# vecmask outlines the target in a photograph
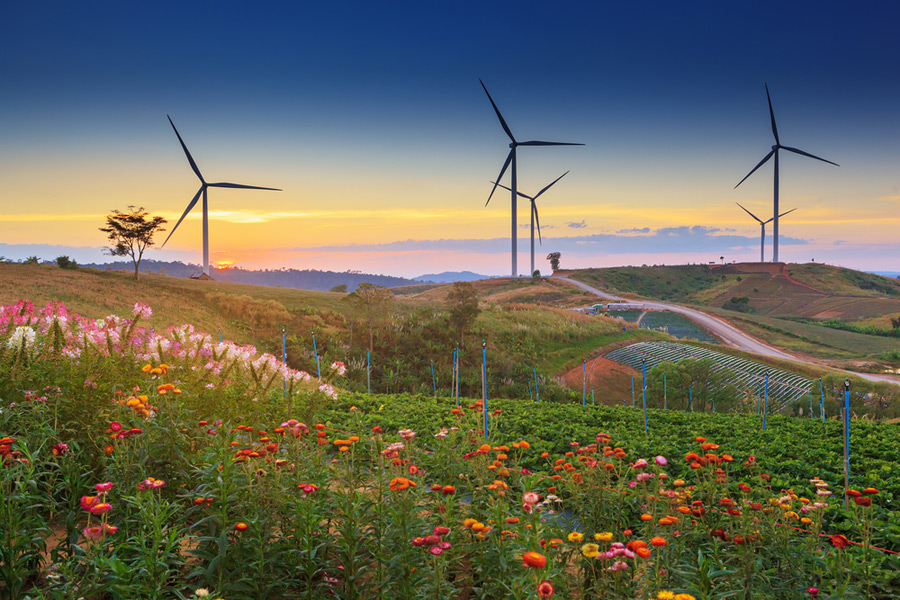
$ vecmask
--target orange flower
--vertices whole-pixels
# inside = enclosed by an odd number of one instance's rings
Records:
[[[518,517],[510,517],[505,520],[506,525],[507,524],[518,524],[520,521]]]
[[[651,554],[651,551],[646,547],[642,547],[635,550],[635,553],[642,558],[649,558]]]
[[[523,566],[534,568],[543,568],[546,564],[547,560],[545,556],[537,552],[531,551],[523,553]]]
[[[395,477],[389,484],[389,489],[392,491],[401,491],[406,489],[410,487],[416,487],[417,485],[415,482],[405,477]]]
[[[110,455],[114,452],[114,447],[111,445],[107,445],[104,449],[105,454]]]
[[[639,518],[643,521],[650,521],[653,519],[652,515],[648,514],[642,514]]]
[[[242,532],[248,529],[248,524],[245,522],[239,522],[234,525],[235,530]]]
[[[878,489],[872,487],[868,487],[863,490],[864,495],[865,494],[873,495],[879,493]]]
[[[665,538],[658,536],[654,536],[656,537],[651,538],[650,543],[651,545],[659,547],[664,546],[667,544],[667,540]]]

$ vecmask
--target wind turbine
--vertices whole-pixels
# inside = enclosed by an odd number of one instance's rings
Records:
[[[534,254],[534,240],[535,224],[537,221],[537,228],[539,239],[541,238],[538,212],[535,200],[539,197],[569,172],[568,171],[562,175],[539,191],[536,195],[532,197],[521,192],[517,192],[517,195],[527,199],[531,201],[531,273],[533,274],[535,270]],[[491,182],[498,186],[511,192],[510,188],[496,182]]]
[[[578,143],[571,143],[540,141],[531,141],[519,142],[515,138],[483,82],[479,80],[488,97],[504,131],[510,139],[510,150],[491,191],[486,207],[507,169],[511,164],[511,184],[510,188],[511,194],[511,243],[512,277],[517,277],[517,220],[516,216],[517,202],[517,175],[516,152],[518,146],[570,146],[585,145]]]
[[[200,180],[201,186],[172,230],[162,245],[163,248],[180,224],[197,203],[202,193],[203,201],[202,210],[203,254],[203,273],[208,277],[210,276],[209,265],[207,187],[214,187],[240,189],[253,189],[260,190],[283,191],[279,189],[223,182],[215,183],[207,183],[174,125],[171,118],[166,115],[175,132],[192,169]]]
[[[761,229],[761,248],[760,263],[764,262],[765,225],[770,222],[775,218],[773,217],[764,222],[744,207],[738,203],[735,203],[754,219],[760,223]],[[796,210],[796,208],[780,214],[779,218],[784,216]]]
[[[778,134],[770,96],[768,88],[766,83],[766,90],[771,121],[772,131],[774,136],[775,142],[771,150],[735,187],[736,188],[774,155],[774,187],[773,234],[774,238],[773,245],[773,262],[779,262],[778,248],[779,244],[779,160],[778,151],[782,149],[801,155],[828,163],[838,167],[838,164],[816,156],[795,148],[781,145]]]

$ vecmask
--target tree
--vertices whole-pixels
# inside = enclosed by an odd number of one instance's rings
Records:
[[[76,261],[72,259],[65,255],[56,258],[56,262],[59,267],[63,269],[76,269],[78,265]]]
[[[447,299],[450,315],[450,323],[458,332],[461,345],[464,345],[464,332],[473,324],[480,313],[478,298],[474,286],[469,282],[454,282],[448,294]]]
[[[550,263],[552,271],[555,272],[559,269],[559,261],[561,256],[561,252],[552,252],[547,255],[547,259]]]
[[[334,286],[329,289],[330,292],[339,293],[346,293],[348,289],[348,288],[347,284],[339,284]]]
[[[136,208],[130,204],[126,213],[114,209],[106,218],[106,227],[98,228],[103,232],[108,234],[108,240],[112,242],[112,246],[104,249],[110,256],[131,256],[134,266],[134,278],[138,279],[139,267],[144,250],[153,245],[153,237],[155,233],[165,231],[161,226],[167,222],[161,215],[148,218],[148,213],[141,207]]]
[[[353,293],[346,295],[345,299],[361,311],[369,329],[369,350],[373,352],[374,340],[374,323],[385,316],[386,310],[393,297],[390,291],[385,287],[369,283],[361,283]]]

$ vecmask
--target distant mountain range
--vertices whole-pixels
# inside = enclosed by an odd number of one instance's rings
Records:
[[[340,272],[313,270],[279,269],[251,270],[240,268],[229,268],[212,271],[212,278],[219,281],[309,290],[328,291],[337,285],[346,285],[349,292],[353,291],[360,283],[370,283],[390,288],[425,283],[448,283],[458,281],[470,281],[489,277],[468,271],[422,275],[413,279],[384,275],[370,274],[353,271]],[[189,277],[202,271],[201,265],[176,261],[172,262],[145,260],[141,262],[141,272],[161,273],[174,277]],[[111,263],[92,263],[80,266],[102,270],[133,270],[132,263],[118,261]]]
[[[896,271],[869,271],[869,273],[877,274],[885,277],[896,278],[900,278],[900,272]]]
[[[472,281],[491,278],[491,276],[479,274],[469,271],[463,271],[459,272],[444,272],[436,274],[425,274],[414,278],[415,281],[427,283],[449,283],[461,281]]]

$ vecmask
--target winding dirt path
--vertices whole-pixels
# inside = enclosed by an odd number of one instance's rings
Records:
[[[817,362],[790,354],[753,337],[730,324],[718,318],[698,310],[666,302],[647,300],[640,301],[625,299],[602,291],[582,282],[565,277],[556,277],[556,279],[567,282],[583,290],[590,292],[603,299],[616,301],[627,308],[638,310],[664,310],[679,314],[702,326],[730,347],[744,351],[780,359],[819,365]],[[872,382],[886,382],[900,386],[900,379],[887,375],[844,371]]]

